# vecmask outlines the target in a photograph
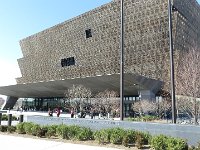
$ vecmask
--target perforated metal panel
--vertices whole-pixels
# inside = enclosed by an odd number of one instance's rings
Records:
[[[17,83],[21,84],[24,83],[47,82],[51,80],[57,80],[77,78],[91,77],[100,75],[115,74],[119,73],[120,31],[120,0],[115,0],[110,3],[104,5],[81,15],[26,38],[20,41],[21,48],[23,53],[23,58],[18,60],[22,75],[22,77],[17,79]],[[167,0],[125,0],[125,72],[141,75],[147,78],[159,80],[164,82],[164,89],[169,90],[169,83],[170,75],[168,35],[168,8]],[[175,71],[177,69],[181,51],[189,49],[195,43],[200,44],[199,36],[200,34],[200,13],[200,8],[198,4],[195,0],[174,0],[174,6],[177,7],[178,11],[173,12],[173,29],[175,63]],[[62,67],[60,59],[74,57],[76,62],[74,66]],[[85,31],[90,28],[92,32],[92,37],[86,39]]]

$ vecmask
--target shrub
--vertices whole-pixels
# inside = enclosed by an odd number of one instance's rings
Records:
[[[15,132],[15,129],[19,134],[23,134],[25,133],[40,137],[47,136],[49,137],[54,136],[58,136],[64,139],[74,139],[81,140],[81,141],[94,139],[98,141],[100,143],[105,143],[122,144],[127,147],[130,144],[134,144],[135,142],[135,146],[140,149],[143,148],[143,144],[148,144],[150,140],[151,147],[155,149],[156,150],[187,150],[188,146],[186,142],[182,139],[169,137],[162,135],[152,137],[149,133],[145,133],[137,131],[131,130],[125,130],[120,128],[104,129],[97,131],[93,133],[90,128],[76,126],[76,125],[69,126],[65,125],[61,125],[41,126],[37,124],[29,123],[23,122],[25,123],[19,123],[16,127],[12,126],[5,126],[1,125],[0,127],[0,131],[3,132]],[[197,150],[200,148],[189,148],[192,150]]]
[[[143,140],[143,144],[148,145],[151,141],[152,136],[148,133],[146,132],[137,132],[142,136]]]
[[[34,125],[31,130],[32,130],[32,135],[39,137],[45,137],[47,132],[48,128],[47,126],[41,126],[43,127],[36,125],[37,126]]]
[[[141,149],[144,145],[144,137],[142,133],[141,132],[137,132],[136,134],[136,138],[135,145],[138,149]]]
[[[7,121],[8,119],[8,115],[7,114],[3,114],[2,117],[2,121]],[[12,120],[14,121],[18,120],[16,116],[12,116]]]
[[[141,121],[140,117],[136,117],[136,118],[129,117],[128,119],[127,117],[127,121],[137,121],[135,122]]]
[[[7,131],[10,133],[12,133],[16,131],[16,126],[8,126]]]
[[[137,122],[141,121],[148,122],[149,121],[153,121],[159,119],[157,116],[145,115],[146,116],[142,116],[134,118],[129,117],[127,120],[128,121],[137,121]]]
[[[129,144],[131,144],[135,143],[136,136],[136,132],[133,130],[130,130],[126,131],[126,132],[123,138],[122,143],[126,148]]]
[[[19,119],[15,116],[12,116],[12,121],[17,121]]]
[[[26,133],[24,127],[25,122],[21,123],[20,123],[16,125],[16,130],[18,134],[25,134]]]
[[[40,137],[45,137],[48,130],[48,127],[46,126],[42,126],[40,131],[37,136]]]
[[[3,114],[2,117],[2,121],[4,121],[8,120],[8,116],[5,114]]]
[[[188,149],[188,145],[187,144],[184,140],[177,138],[168,137],[167,142],[166,140],[167,145],[167,149],[169,150],[169,149],[173,148],[173,150],[187,150]]]
[[[129,136],[127,134],[123,137],[122,144],[126,147],[128,147],[129,143]]]
[[[94,134],[94,139],[100,143],[98,144],[110,143],[110,138],[112,130],[113,129],[101,129],[103,130],[96,131]]]
[[[91,129],[83,127],[81,128],[80,129],[80,130],[77,135],[76,137],[78,141],[79,140],[82,141],[89,140],[93,139],[93,131],[92,133]]]
[[[151,141],[151,146],[156,150],[166,150],[167,146],[166,142],[167,140],[167,136],[161,135],[157,135],[159,136],[154,136]]]
[[[100,131],[95,131],[94,134],[94,138],[97,142],[98,141],[99,144],[103,143],[102,142],[101,138],[101,134]]]
[[[65,139],[69,139],[68,133],[69,129],[70,128],[66,125],[59,125],[56,129],[56,133],[60,138]]]
[[[33,124],[32,129],[31,127],[31,132],[33,133],[30,133],[34,136],[36,136],[40,137],[41,132],[41,128],[40,125],[36,124]]]
[[[141,119],[146,122],[155,120],[160,119],[156,116],[146,115],[141,118]]]
[[[110,140],[112,129],[104,129],[100,131],[100,135],[102,140],[102,143],[110,143]]]
[[[76,139],[77,139],[77,136],[80,131],[80,127],[76,125],[71,125],[73,126],[69,126],[68,131],[68,135],[69,139],[73,139],[71,140]]]
[[[111,131],[110,142],[114,144],[122,144],[122,140],[125,134],[125,131],[123,129],[119,128],[113,128]]]
[[[47,131],[46,136],[50,138],[52,136],[56,136],[56,128],[59,126],[57,125],[51,125],[50,127],[49,125]]]
[[[0,125],[0,131],[3,132],[7,132],[7,130],[8,126],[6,125]]]
[[[163,135],[159,135],[154,137],[153,137],[151,141],[151,144],[155,150],[186,150],[188,149],[188,145],[187,144],[184,140],[177,138],[168,137]]]
[[[32,128],[34,125],[34,123],[30,122],[26,122],[25,121],[24,126],[25,133],[31,135],[32,133]]]
[[[60,137],[62,136],[62,129],[64,125],[62,124],[60,125],[58,125],[56,129],[56,135]]]

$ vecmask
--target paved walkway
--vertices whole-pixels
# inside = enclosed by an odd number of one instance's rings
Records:
[[[48,116],[48,112],[42,111],[24,111],[22,112],[18,111],[14,111],[10,110],[12,111],[7,111],[7,114],[11,113],[11,114],[15,116],[20,116],[18,115],[23,114],[25,116]],[[64,117],[69,118],[72,116],[68,113],[62,113],[61,112],[60,117]],[[89,119],[92,118],[88,115],[87,114],[85,118]],[[120,120],[120,118],[114,118],[114,120]],[[56,115],[57,114],[53,113],[53,117],[56,117]],[[95,119],[99,119],[97,115],[95,118]],[[104,119],[102,116],[100,119]],[[110,120],[112,119],[111,117]]]
[[[49,141],[45,140],[28,138],[14,136],[8,135],[1,135],[0,133],[0,149],[11,150],[68,150],[66,149],[73,150],[118,150],[120,149],[113,148],[109,148],[93,146],[84,145],[67,143],[53,141]]]

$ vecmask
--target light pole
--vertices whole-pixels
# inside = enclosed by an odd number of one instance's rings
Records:
[[[171,88],[172,104],[172,123],[175,124],[176,124],[176,116],[177,118],[176,111],[176,107],[175,92],[174,76],[174,65],[173,50],[173,42],[172,27],[172,9],[171,0],[168,0],[168,10],[169,26],[169,38],[170,54],[170,74],[171,84]]]
[[[120,120],[123,121],[124,119],[124,0],[121,0],[121,32],[120,47],[121,51],[120,58]]]

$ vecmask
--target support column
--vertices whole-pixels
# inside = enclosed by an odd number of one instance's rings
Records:
[[[11,126],[12,122],[12,114],[8,114],[8,124],[6,125]]]
[[[1,126],[2,114],[2,113],[0,113],[0,124]]]
[[[20,114],[19,119],[19,123],[22,123],[23,121],[23,116],[24,115]]]

